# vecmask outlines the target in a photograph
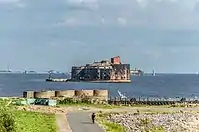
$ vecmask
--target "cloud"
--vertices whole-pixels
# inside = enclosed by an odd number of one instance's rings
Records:
[[[98,9],[98,1],[96,0],[67,0],[66,5],[67,3],[67,8],[70,10],[82,10],[93,11]]]
[[[117,19],[119,24],[124,25],[128,24],[127,23],[126,19],[121,17],[120,17]]]
[[[151,27],[164,30],[165,29],[198,29],[199,15],[195,10],[197,9],[198,0],[152,0],[123,0],[125,1],[113,0],[108,1],[106,0],[67,0],[66,4],[67,12],[65,16],[65,22],[69,22],[72,16],[74,18],[78,21],[82,21],[82,25],[81,22],[74,22],[73,27],[76,23],[78,27],[79,26],[87,26],[90,24],[92,27],[93,25],[98,26],[106,25],[113,26],[118,26],[137,27],[137,26],[144,27]],[[69,24],[64,24],[67,25]]]
[[[3,5],[5,8],[5,5],[9,5],[10,8],[10,4],[11,5],[18,8],[25,8],[26,6],[26,4],[21,0],[0,0],[0,5]]]
[[[13,64],[13,68],[22,68],[32,67],[39,70],[51,68],[66,70],[70,68],[72,64],[83,64],[110,57],[116,55],[120,55],[123,61],[131,64],[133,69],[135,66],[146,71],[151,71],[154,67],[157,72],[161,71],[165,72],[170,71],[175,71],[198,70],[199,64],[196,57],[199,53],[199,29],[199,0],[69,0],[57,1],[51,0],[45,1],[23,0],[17,1],[0,1],[0,17],[5,19],[0,20],[0,44],[1,48],[0,57],[2,64],[6,64],[8,60]],[[14,9],[17,5],[23,9]],[[4,57],[9,51],[9,56]],[[11,7],[12,11],[8,11]]]
[[[0,3],[7,4],[11,4],[20,2],[20,0],[0,0]]]

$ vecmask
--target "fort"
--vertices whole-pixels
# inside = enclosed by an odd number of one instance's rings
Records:
[[[71,72],[71,77],[70,81],[82,81],[93,82],[97,82],[122,83],[127,82],[127,83],[131,82],[130,75],[130,64],[122,64],[121,61],[120,56],[115,56],[117,57],[114,57],[109,60],[103,60],[99,62],[95,62],[91,64],[87,64],[84,66],[73,66]]]

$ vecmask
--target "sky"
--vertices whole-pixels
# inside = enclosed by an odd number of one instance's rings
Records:
[[[124,63],[130,63],[132,68],[138,68],[142,69],[146,72],[151,72],[154,68],[156,72],[176,73],[179,72],[199,72],[199,61],[198,57],[199,53],[199,0],[56,0],[0,0],[0,69],[6,69],[8,64],[12,70],[31,70],[42,71],[54,69],[60,71],[70,71],[71,65],[82,65],[96,61],[113,57],[119,55]]]

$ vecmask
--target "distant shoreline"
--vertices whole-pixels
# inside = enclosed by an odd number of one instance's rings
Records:
[[[14,71],[12,72],[0,72],[0,74],[50,74],[47,72],[29,72],[25,73],[20,71],[15,71],[17,72]],[[197,72],[195,73],[156,73],[156,75],[199,75]],[[152,73],[145,73],[141,76],[152,76]],[[67,72],[62,72],[64,73],[51,73],[54,74],[60,75],[59,74],[61,75],[62,74],[67,74]],[[133,76],[137,76],[135,75],[130,75]]]

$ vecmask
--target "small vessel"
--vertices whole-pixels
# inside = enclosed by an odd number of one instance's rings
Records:
[[[67,82],[71,79],[63,78],[54,78],[50,77],[52,76],[51,72],[46,80],[48,82]]]
[[[62,78],[58,79],[49,78],[45,80],[48,82],[68,82],[70,80],[68,79],[60,79]]]
[[[143,76],[144,75],[144,71],[143,71],[139,69],[135,68],[136,69],[130,70],[131,75],[136,76]]]
[[[153,69],[152,76],[155,76],[156,74],[154,70]]]

